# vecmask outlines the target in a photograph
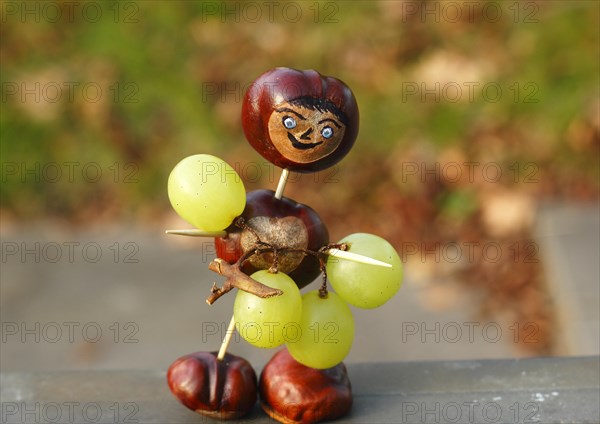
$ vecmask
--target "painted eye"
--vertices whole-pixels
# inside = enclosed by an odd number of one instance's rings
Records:
[[[326,139],[328,139],[332,137],[334,133],[333,129],[329,126],[325,126],[321,131],[321,135]]]
[[[295,128],[297,124],[294,118],[287,116],[283,118],[282,122],[286,129],[291,129]]]

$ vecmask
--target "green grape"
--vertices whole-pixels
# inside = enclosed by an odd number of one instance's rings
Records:
[[[381,306],[393,297],[401,287],[403,275],[403,266],[398,254],[391,244],[382,238],[371,234],[361,233],[356,233],[343,238],[340,242],[350,244],[348,251],[356,253],[391,264],[392,268],[360,263],[344,259],[340,259],[330,256],[327,261],[326,268],[328,277],[335,291],[347,302],[360,308],[371,309]]]
[[[283,344],[290,326],[296,327],[301,317],[302,299],[300,292],[295,282],[287,275],[281,272],[275,273],[270,273],[266,270],[260,270],[251,275],[252,278],[272,288],[283,290],[283,295],[267,298],[262,298],[244,291],[238,291],[234,304],[234,317],[237,329],[241,336],[252,345],[263,348],[273,348]]]
[[[228,227],[244,210],[246,199],[245,189],[242,180],[233,168],[220,158],[205,154],[199,154],[183,158],[170,173],[168,181],[168,196],[175,211],[184,219],[201,230],[208,231],[219,231]]]
[[[349,306],[335,293],[330,291],[325,298],[319,297],[319,291],[315,290],[302,295],[302,316],[297,333],[295,334],[288,330],[286,343],[289,353],[299,362],[312,368],[323,369],[333,367],[342,361],[350,351],[354,338],[354,320]]]

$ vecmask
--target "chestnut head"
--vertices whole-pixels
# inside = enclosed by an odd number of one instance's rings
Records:
[[[357,104],[351,89],[340,80],[333,77],[324,76],[313,70],[302,71],[288,68],[275,68],[263,74],[252,83],[245,95],[242,107],[242,123],[247,140],[262,156],[277,166],[297,172],[316,172],[336,164],[351,150],[358,133],[359,117]]]

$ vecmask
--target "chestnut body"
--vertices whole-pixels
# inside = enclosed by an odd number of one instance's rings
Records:
[[[232,419],[244,416],[253,408],[257,399],[257,379],[256,374],[251,365],[244,359],[227,353],[223,359],[218,361],[216,352],[196,352],[184,356],[176,360],[169,368],[167,374],[168,385],[174,395],[188,408],[206,416],[222,419]]]
[[[262,371],[259,382],[259,391],[261,405],[267,414],[283,423],[295,423],[310,424],[342,417],[350,411],[353,401],[351,385],[345,365],[341,363],[329,369],[319,370],[304,366],[293,359],[288,351],[284,349],[276,353]]]
[[[271,233],[277,233],[277,237],[269,235],[269,229],[258,231],[261,241],[273,244],[277,247],[296,247],[297,239],[296,234],[303,233],[292,225],[303,224],[307,235],[306,249],[316,251],[329,242],[328,230],[316,212],[308,206],[284,197],[280,199],[275,198],[273,190],[255,190],[247,194],[246,208],[241,216],[247,223],[252,224],[252,219],[257,217],[278,218],[282,221],[274,221],[264,220],[264,224],[271,222],[276,226]],[[233,225],[227,229],[228,236],[215,239],[216,255],[230,263],[236,262],[244,252],[241,239],[256,239],[253,235]],[[283,269],[295,282],[301,288],[312,282],[320,273],[319,261],[314,256],[306,255],[299,261],[294,258],[290,258],[290,262],[300,263],[292,269]],[[243,269],[249,275],[269,263],[269,257],[265,257],[262,267],[256,262],[247,264]],[[287,231],[284,224],[287,219],[291,226]],[[295,217],[299,220],[288,220],[289,217]],[[296,252],[289,256],[299,256]],[[285,257],[279,261],[285,263]],[[290,237],[286,244],[286,237]]]

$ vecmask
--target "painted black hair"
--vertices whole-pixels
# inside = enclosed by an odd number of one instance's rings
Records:
[[[336,116],[344,125],[348,126],[348,120],[346,115],[334,104],[323,98],[316,98],[308,96],[303,96],[298,98],[293,99],[287,102],[293,105],[306,108],[310,110],[322,112],[329,112]]]

